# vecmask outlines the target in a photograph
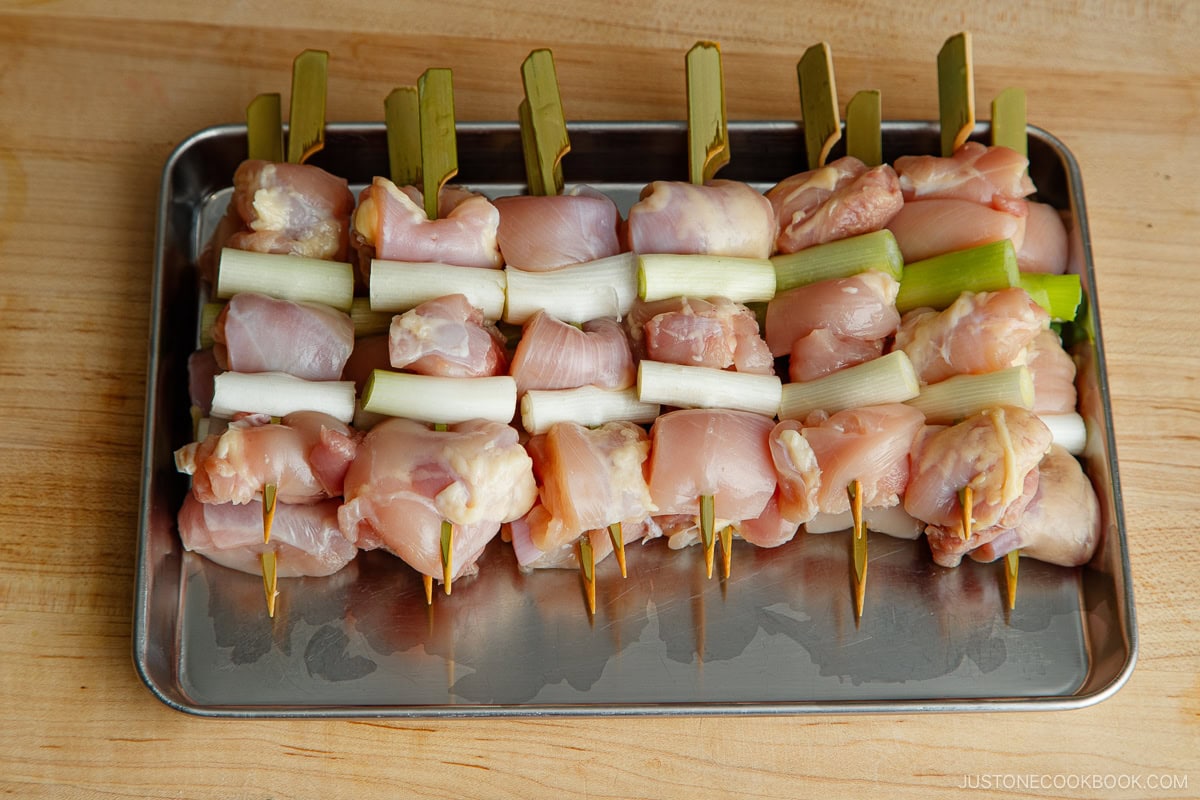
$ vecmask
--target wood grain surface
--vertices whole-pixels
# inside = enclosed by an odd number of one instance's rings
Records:
[[[998,777],[998,797],[1179,797],[1200,795],[1200,594],[1194,549],[1200,510],[1200,280],[1200,5],[1188,2],[786,2],[727,3],[637,0],[435,2],[147,3],[134,0],[10,1],[0,6],[0,794],[22,797],[285,798],[312,797],[933,797],[980,793],[961,785],[980,776],[1045,776],[1032,789]],[[832,45],[842,106],[857,88],[881,88],[885,119],[930,119],[936,117],[935,53],[948,34],[973,31],[978,98],[989,98],[1006,85],[1026,87],[1030,121],[1057,134],[1079,158],[1089,208],[1141,638],[1139,664],[1124,689],[1098,705],[1074,712],[764,718],[445,721],[209,721],[164,707],[140,682],[131,663],[131,617],[152,253],[159,175],[171,149],[198,128],[240,120],[249,98],[264,90],[287,91],[291,58],[305,46],[330,50],[329,120],[379,120],[386,92],[432,66],[453,66],[459,120],[513,119],[520,96],[519,62],[533,47],[553,47],[569,119],[683,119],[682,52],[699,38],[722,42],[731,118],[796,118],[794,63],[806,46],[824,39]],[[1079,785],[1081,776],[1127,776],[1114,788]]]

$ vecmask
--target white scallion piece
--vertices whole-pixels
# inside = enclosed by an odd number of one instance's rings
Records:
[[[638,286],[639,295],[644,301],[651,302],[679,296],[703,298],[723,297],[742,303],[770,301],[776,294],[776,269],[769,259],[667,254],[647,254],[639,257]]]
[[[1064,448],[1073,455],[1081,455],[1086,447],[1088,436],[1086,424],[1082,416],[1077,413],[1066,413],[1062,414],[1047,414],[1039,415],[1040,420],[1051,430],[1054,443]]]
[[[896,538],[911,540],[918,539],[926,525],[908,514],[901,505],[884,508],[866,508],[863,512],[864,524],[869,530]],[[834,514],[822,512],[805,524],[805,531],[810,534],[823,534],[847,531],[853,528],[852,512],[848,510],[844,512]]]
[[[823,410],[831,414],[847,409],[891,403],[901,403],[917,397],[920,391],[920,385],[911,361],[903,351],[897,351],[808,382],[790,383],[783,387],[780,414],[781,419],[803,419],[815,410]]]
[[[225,300],[241,292],[255,292],[290,301],[322,303],[343,311],[349,311],[353,300],[354,284],[353,268],[350,264],[289,255],[269,254],[224,248],[221,253],[217,283],[217,296]]]
[[[437,263],[397,262],[374,259],[371,266],[370,287],[370,303],[372,311],[393,312],[404,312],[430,300],[453,294],[465,295],[471,305],[481,310],[485,318],[492,321],[500,319],[504,311],[506,284],[504,270],[456,266]]]
[[[929,424],[952,424],[989,408],[1000,406],[1012,406],[1027,409],[1032,408],[1035,395],[1032,377],[1026,366],[1018,366],[983,374],[957,375],[937,383],[922,387],[919,395],[907,403],[923,412]]]
[[[782,384],[778,376],[740,373],[704,367],[686,366],[643,360],[638,369],[638,397],[641,402],[688,408],[721,408],[747,411],[773,417],[779,414]]]
[[[615,421],[625,421],[637,423],[652,423],[659,415],[661,408],[657,403],[644,403],[639,401],[636,389],[608,390],[592,386],[562,390],[529,390],[522,396],[520,404],[522,424],[526,431],[534,435],[545,433],[555,424],[561,422],[575,422],[583,426],[592,427]]]
[[[355,387],[353,381],[308,381],[282,372],[248,373],[226,372],[217,375],[214,380],[213,416],[228,418],[239,412],[261,413],[279,417],[298,411],[316,411],[328,414],[346,423],[352,422],[355,410]]]
[[[437,424],[454,424],[474,419],[482,419],[508,424],[515,417],[517,406],[516,380],[509,376],[470,378],[448,378],[393,372],[376,368],[369,379],[362,396],[362,411]]]
[[[637,296],[638,257],[630,252],[597,260],[571,265],[547,272],[533,272],[507,267],[507,304],[503,320],[512,324],[523,324],[541,309],[563,322],[580,323],[599,318],[620,318],[627,314]]]

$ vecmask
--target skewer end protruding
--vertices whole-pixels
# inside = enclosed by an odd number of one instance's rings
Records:
[[[444,519],[441,526],[441,540],[440,544],[444,589],[446,595],[450,595],[452,591],[454,524]]]
[[[432,606],[433,594],[433,576],[423,574],[422,577],[426,601],[428,606]]]
[[[1019,549],[1009,552],[1005,557],[1005,577],[1007,601],[1007,607],[1010,611],[1015,609],[1016,594],[1017,590],[1020,552]]]
[[[856,622],[862,617],[865,597],[865,587],[867,575],[867,538],[865,525],[863,521],[863,494],[861,481],[855,478],[847,488],[853,519],[853,542],[852,549],[853,555]]]
[[[584,534],[579,540],[580,552],[579,556],[581,572],[584,583],[589,615],[594,617],[596,604],[595,556],[589,532]]]
[[[961,528],[960,535],[963,542],[968,541],[972,535],[974,498],[973,493],[973,488],[969,485],[962,488],[959,493],[959,497],[961,509]]]
[[[623,539],[623,527],[621,522],[617,522],[609,525],[608,529],[622,578],[627,578],[627,571],[625,549]]]
[[[688,52],[685,60],[687,81],[689,161],[689,181],[698,185],[711,181],[716,174],[730,159],[722,64],[719,44],[707,40],[696,43]]]
[[[278,595],[277,554],[273,551],[264,551],[260,556],[265,595],[267,604],[268,616],[273,619],[275,612]]]
[[[731,526],[727,526],[721,530],[720,538],[723,558],[722,563],[722,577],[727,580],[730,577],[731,569],[732,545],[733,530]]]
[[[276,509],[277,489],[277,484],[273,483],[266,483],[263,489],[262,511],[263,515],[263,540],[264,544],[269,543]]]
[[[713,572],[715,548],[715,523],[714,500],[713,495],[701,495],[700,500],[700,532],[704,551],[707,577],[711,579]]]

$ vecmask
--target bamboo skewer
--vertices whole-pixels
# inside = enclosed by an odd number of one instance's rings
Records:
[[[452,75],[451,70],[443,68],[430,68],[418,79],[419,117],[423,197],[426,214],[429,220],[437,220],[440,191],[444,184],[458,173]]]
[[[941,156],[950,157],[967,139],[975,126],[975,113],[971,37],[969,32],[962,32],[947,39],[938,55],[939,116],[941,129]]]
[[[396,87],[384,101],[390,178],[397,186],[420,185],[422,178],[420,113],[418,90],[416,86]]]
[[[808,47],[797,65],[800,101],[803,120],[807,155],[809,169],[816,169],[824,166],[832,148],[841,138],[841,124],[830,48],[826,42]]]
[[[589,615],[594,617],[596,606],[595,552],[590,539],[590,532],[586,532],[579,538],[579,560],[585,589]]]
[[[560,195],[565,187],[561,161],[571,148],[552,54],[547,48],[531,51],[523,63],[521,71],[525,96],[520,105],[519,110],[530,195]]]
[[[853,522],[853,562],[855,578],[855,604],[856,620],[861,619],[864,605],[868,563],[867,558],[867,533],[863,518],[863,494],[860,480],[854,479],[847,488],[850,502]]]
[[[1028,149],[1026,99],[1023,89],[1010,88],[1003,91],[993,100],[991,108],[992,145],[1006,146],[1027,157]],[[1019,572],[1020,548],[1011,551],[1005,555],[1005,578],[1007,609],[1014,610],[1015,604]]]
[[[961,510],[961,529],[960,534],[962,541],[967,542],[972,535],[973,519],[974,492],[972,487],[968,485],[962,488],[959,492],[959,498]]]
[[[306,49],[294,59],[289,127],[286,154],[289,163],[300,164],[324,147],[325,111],[328,62],[328,52]],[[246,108],[248,158],[282,162],[285,150],[282,129],[281,99],[277,93],[258,95]],[[273,619],[278,595],[278,559],[276,550],[266,550],[259,555],[269,618]],[[263,544],[269,545],[276,510],[278,486],[275,482],[266,482],[262,489]]]
[[[305,50],[294,59],[287,155],[289,163],[301,164],[325,146],[325,119],[329,54],[325,51]]]
[[[730,159],[722,63],[719,45],[713,42],[702,41],[695,44],[688,52],[685,59],[688,118],[689,180],[692,184],[703,185],[712,180],[716,174]],[[699,500],[699,515],[701,538],[704,549],[706,576],[711,579],[715,556],[714,500],[711,495],[702,495]]]
[[[877,90],[864,90],[856,93],[847,104],[846,113],[846,147],[847,155],[857,158],[869,168],[881,165],[883,161],[881,127],[881,93]]]
[[[621,522],[616,522],[608,525],[608,532],[613,545],[615,554],[622,577],[627,579],[627,574],[625,550],[623,539],[623,527]]]

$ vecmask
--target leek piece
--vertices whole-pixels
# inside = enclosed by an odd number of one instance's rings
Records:
[[[682,408],[717,408],[742,410],[774,417],[779,413],[782,385],[778,376],[741,373],[704,367],[688,366],[643,360],[639,363],[637,387],[639,401],[647,403],[655,403]]]
[[[259,94],[246,108],[248,147],[248,158],[279,163],[284,160],[284,151],[282,125],[281,99],[279,93]]]
[[[507,291],[504,321],[514,324],[523,324],[541,309],[563,322],[581,323],[602,317],[621,318],[629,312],[637,296],[638,274],[638,257],[632,253],[623,253],[614,256],[572,265],[547,272],[532,272],[506,266]]]
[[[595,427],[607,422],[626,421],[641,424],[652,423],[659,415],[661,408],[658,403],[642,403],[635,388],[620,390],[606,390],[591,385],[579,388],[560,390],[529,390],[521,397],[520,406],[522,424],[526,431],[533,435],[545,433],[555,424],[562,422],[574,422],[587,427]]]
[[[907,403],[924,413],[929,424],[954,424],[985,409],[1000,406],[1032,408],[1035,395],[1032,377],[1026,366],[1018,366],[983,374],[957,375],[937,383],[922,387],[920,394]]]
[[[317,411],[328,414],[348,424],[353,418],[355,409],[355,384],[351,381],[309,381],[281,372],[248,373],[224,372],[214,378],[213,416],[228,418],[239,412],[261,413],[280,418],[296,411]]]
[[[452,74],[449,68],[430,68],[419,78],[418,85],[423,198],[427,217],[431,220],[438,219],[438,201],[442,186],[458,172]]]
[[[348,313],[354,325],[355,337],[360,338],[381,334],[389,333],[393,314],[388,312],[377,311],[371,310],[369,298],[355,297]]]
[[[780,293],[796,287],[825,280],[848,277],[870,270],[885,272],[897,280],[902,278],[904,268],[903,257],[897,242],[891,231],[884,229],[874,232],[814,246],[793,253],[773,256],[770,260],[774,266],[776,275],[776,292]]]
[[[1044,291],[1048,302],[1044,305],[1053,320],[1061,322],[1074,321],[1083,298],[1080,276],[1076,274],[1065,274],[1019,273],[1019,285],[1034,296],[1035,292]]]
[[[782,388],[780,419],[803,419],[815,410],[823,410],[830,414],[853,408],[891,403],[902,403],[917,397],[920,391],[920,385],[911,361],[903,351],[896,351],[808,382],[789,383]]]
[[[694,184],[706,184],[730,159],[722,62],[718,43],[703,41],[695,44],[686,55],[686,86],[688,107],[689,181]]]
[[[293,74],[289,120],[287,159],[290,163],[301,164],[324,147],[327,80],[329,54],[325,51],[305,50],[296,57],[293,64]]]
[[[522,64],[521,70],[525,96],[522,113],[522,132],[524,141],[526,126],[525,119],[528,114],[528,128],[532,134],[532,153],[537,163],[536,170],[532,170],[527,162],[527,175],[531,177],[530,195],[556,195],[562,193],[564,182],[561,161],[570,148],[552,52],[546,48],[531,52]],[[526,148],[526,159],[532,154]]]
[[[373,311],[386,312],[403,312],[433,299],[451,294],[462,294],[489,320],[497,320],[503,315],[505,300],[506,277],[503,270],[486,268],[465,267],[438,263],[388,261],[376,259],[371,262],[370,306]]]
[[[1023,156],[1028,157],[1026,98],[1024,91],[1018,88],[1007,88],[995,97],[991,105],[992,144],[1007,147],[1014,150]]]
[[[219,263],[216,294],[218,298],[227,299],[240,292],[256,292],[285,300],[322,303],[344,311],[349,311],[353,300],[354,282],[353,268],[350,264],[288,255],[262,253],[223,248]]]
[[[646,254],[638,257],[638,296],[648,302],[680,296],[704,298],[720,296],[738,302],[770,301],[776,293],[776,272],[771,260],[765,259],[696,255],[662,254]]]
[[[832,148],[841,138],[841,124],[830,47],[825,41],[807,48],[797,65],[800,100],[804,129],[808,166],[810,170],[823,167]]]
[[[950,157],[967,139],[975,126],[975,112],[971,36],[969,32],[961,32],[947,39],[939,52],[937,60],[939,97],[939,115],[941,130],[941,156]]]
[[[474,419],[482,419],[508,424],[516,414],[517,393],[515,380],[509,376],[473,378],[446,378],[393,372],[376,369],[369,378],[362,397],[362,407],[364,411],[437,424],[455,424]]]
[[[870,168],[883,164],[881,125],[881,94],[879,90],[864,90],[856,93],[847,104],[846,113],[846,145],[847,155],[857,158]]]
[[[421,152],[420,109],[416,86],[395,87],[384,102],[390,177],[397,186],[420,185],[422,173]]]
[[[200,311],[199,334],[199,345],[202,350],[212,347],[214,343],[213,332],[216,320],[225,306],[224,302],[208,302],[203,304]]]
[[[1052,431],[1053,443],[1064,448],[1073,455],[1082,455],[1086,448],[1088,436],[1085,420],[1080,414],[1072,412],[1063,414],[1047,414],[1039,415],[1040,420]]]
[[[924,533],[925,523],[915,519],[905,512],[901,504],[884,508],[863,508],[863,524],[868,530],[895,538],[911,540],[917,539]],[[853,513],[849,510],[840,513],[819,512],[812,520],[805,523],[805,532],[811,534],[823,534],[853,530]]]
[[[915,308],[928,307],[940,310],[952,304],[963,291],[994,291],[1019,285],[1019,275],[1015,251],[1009,239],[933,257],[926,260],[905,265],[896,302],[897,310],[902,314]]]

